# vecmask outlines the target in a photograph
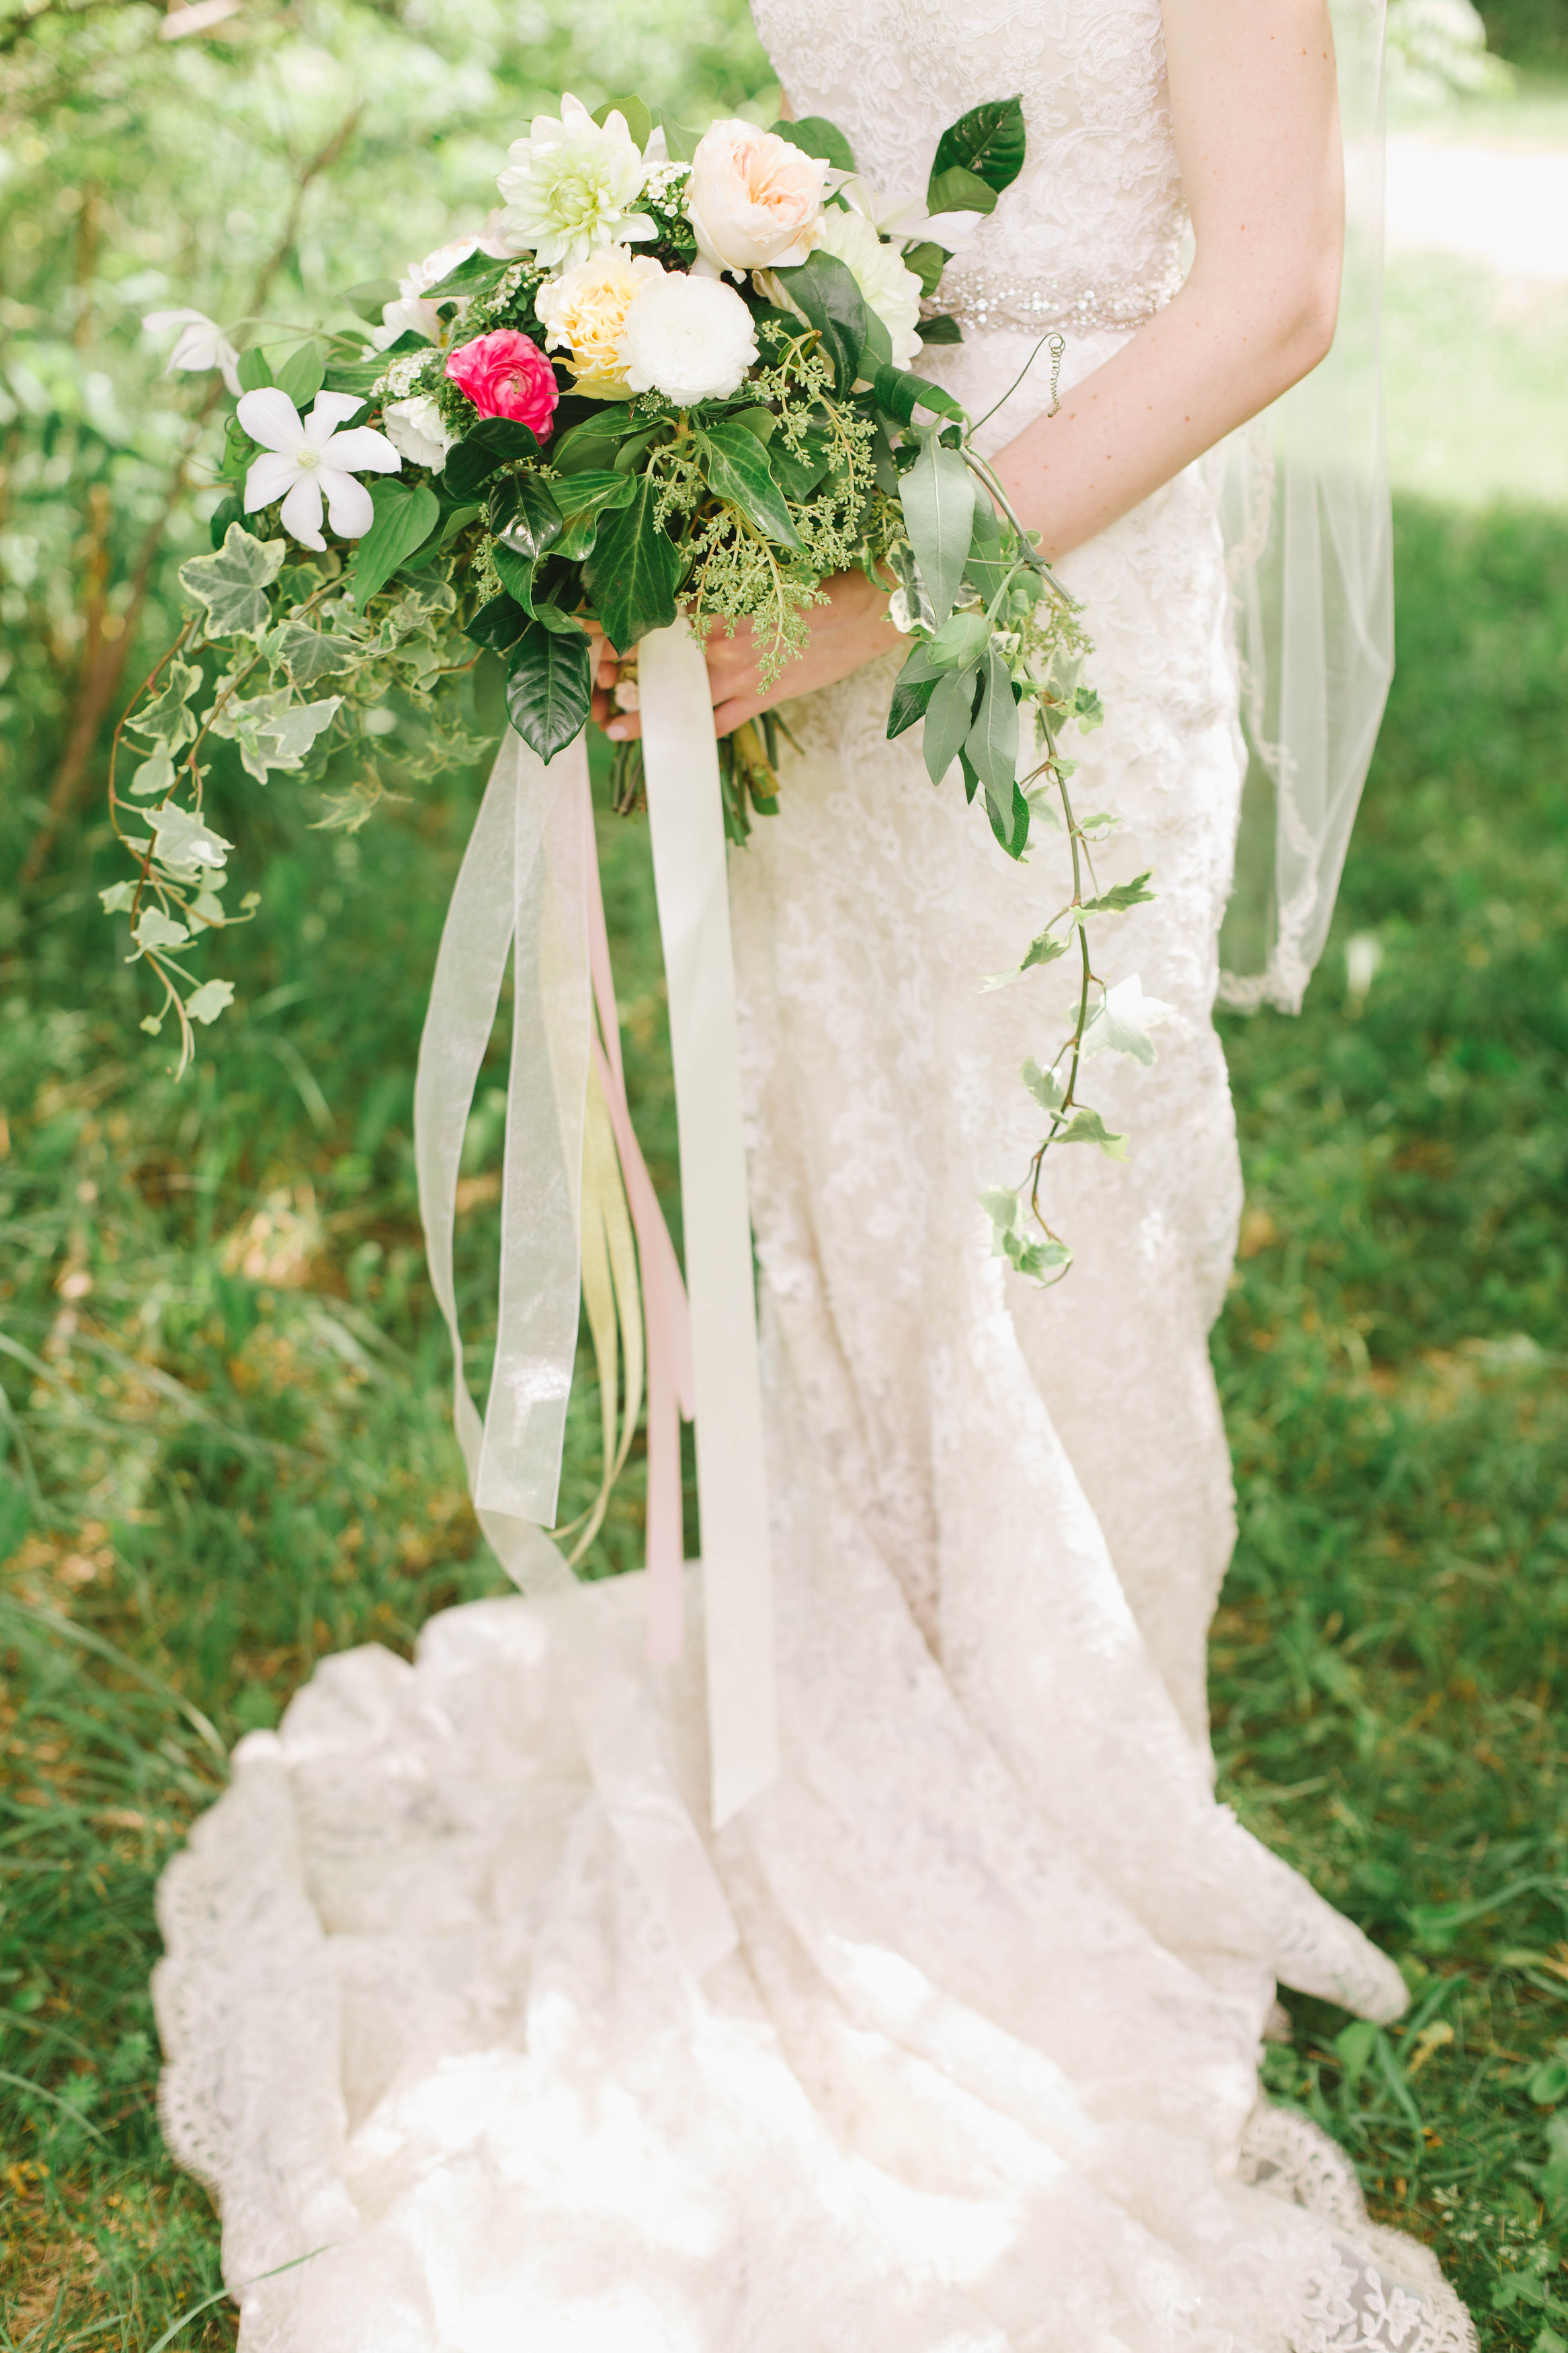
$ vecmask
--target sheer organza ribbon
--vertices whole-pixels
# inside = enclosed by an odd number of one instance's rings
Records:
[[[416,1156],[432,1282],[454,1345],[454,1416],[483,1534],[517,1585],[552,1613],[595,1785],[631,1861],[693,1968],[705,1968],[734,1946],[735,1928],[703,1844],[658,1750],[647,1683],[615,1660],[564,1556],[544,1530],[554,1524],[584,1274],[603,1379],[606,1302],[618,1301],[626,1344],[627,1420],[645,1357],[648,1393],[648,1657],[668,1662],[680,1655],[682,1589],[678,1409],[696,1416],[713,1826],[717,1827],[776,1778],[775,1699],[763,1431],[721,804],[705,664],[684,625],[648,637],[638,649],[647,786],[674,1060],[689,1301],[629,1118],[582,739],[547,766],[510,732],[498,754],[447,913],[421,1044],[415,1105]],[[503,1176],[499,1330],[488,1404],[482,1422],[466,1381],[452,1261],[458,1186],[466,1125],[511,954],[513,1008]],[[641,1316],[629,1295],[630,1259],[620,1222],[628,1211],[640,1273]]]

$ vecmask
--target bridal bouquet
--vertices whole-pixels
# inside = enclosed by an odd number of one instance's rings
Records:
[[[220,369],[232,396],[211,553],[181,565],[188,618],[121,723],[142,756],[122,785],[116,736],[110,812],[134,870],[102,893],[163,993],[143,1029],[177,1021],[183,1070],[198,1024],[221,1014],[233,986],[190,969],[196,942],[254,912],[256,893],[225,905],[230,844],[205,813],[205,752],[226,740],[251,778],[306,774],[327,788],[327,823],[357,826],[379,797],[388,753],[405,780],[477,755],[463,684],[483,651],[500,660],[510,723],[546,764],[580,733],[589,714],[596,632],[619,658],[618,700],[634,708],[637,642],[685,615],[698,632],[750,624],[770,680],[798,649],[826,576],[858,565],[887,584],[911,648],[891,698],[890,736],[922,722],[925,765],[934,784],[956,769],[1007,852],[1019,857],[1043,802],[1070,833],[1076,877],[1091,834],[1072,817],[1058,731],[1097,721],[1076,609],[1016,519],[958,402],[910,368],[924,345],[962,340],[931,301],[951,246],[1017,176],[1026,147],[1018,100],[982,104],[951,126],[938,146],[924,203],[889,212],[833,123],[719,121],[694,139],[628,99],[590,113],[569,95],[510,149],[489,231],[343,298],[366,326],[305,333],[247,321],[229,332],[193,311],[157,316],[183,329],[170,367]],[[777,804],[777,722],[770,712],[721,747],[726,827],[734,840]],[[1087,948],[1072,1058],[1029,1080],[1059,1140],[1120,1145],[1073,1098],[1079,1052],[1095,1017]],[[999,1251],[1033,1275],[1066,1263],[1062,1244],[1025,1237],[1021,1194],[988,1196]],[[1047,962],[1140,878],[1108,902],[1076,890],[1061,940],[1042,935],[1027,964]],[[616,751],[616,804],[637,805],[640,753]]]

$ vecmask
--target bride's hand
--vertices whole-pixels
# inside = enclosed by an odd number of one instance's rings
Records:
[[[729,636],[721,621],[713,624],[704,645],[717,735],[724,736],[767,707],[831,684],[904,642],[888,617],[889,594],[859,571],[833,575],[823,583],[828,602],[805,608],[807,643],[770,687],[762,685],[758,652],[752,625],[742,621]],[[601,630],[593,630],[595,666],[594,716],[613,741],[631,740],[642,732],[637,712],[617,709],[614,700],[618,659]]]

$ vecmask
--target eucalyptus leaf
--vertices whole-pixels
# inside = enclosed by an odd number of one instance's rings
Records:
[[[592,689],[592,654],[589,638],[580,627],[563,632],[535,620],[530,623],[516,644],[510,661],[506,697],[511,725],[546,764],[578,737],[590,712]]]
[[[926,648],[927,660],[943,670],[972,669],[982,661],[991,639],[991,626],[984,613],[969,609],[951,614]]]
[[[803,547],[782,492],[770,470],[768,453],[753,433],[736,422],[726,420],[698,430],[697,438],[708,482],[719,497],[738,509],[750,523],[770,540],[797,552]]]
[[[178,567],[181,585],[205,610],[205,638],[215,639],[239,635],[258,639],[272,617],[265,591],[281,570],[288,546],[282,539],[262,542],[236,522],[229,524],[222,547],[210,555],[189,558]]]
[[[872,396],[878,408],[905,427],[912,421],[917,406],[961,422],[965,415],[960,403],[942,387],[907,370],[890,365],[879,366],[872,379]]]
[[[915,463],[900,478],[900,494],[909,536],[929,600],[939,626],[951,612],[971,542],[975,499],[974,480],[961,453],[943,445],[933,431],[926,434]]]
[[[922,719],[940,681],[935,675],[909,680],[907,670],[900,675],[893,688],[886,733],[889,739],[894,739]]]
[[[1019,857],[1027,839],[1028,805],[1015,789],[1018,737],[1018,715],[1008,666],[993,643],[987,645],[979,707],[963,750],[984,786],[987,813],[997,839],[1011,856]]]

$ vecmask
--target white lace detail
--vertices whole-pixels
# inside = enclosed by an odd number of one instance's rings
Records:
[[[980,1189],[1023,1166],[1036,1116],[1016,1071],[1059,1025],[1051,977],[984,994],[1064,895],[1053,839],[1015,868],[955,788],[931,791],[914,737],[887,742],[888,665],[795,706],[781,810],[731,861],[767,1382],[784,1772],[711,1845],[742,1947],[697,1985],[685,1976],[595,1800],[547,1619],[521,1600],[482,1602],[430,1621],[412,1668],[373,1647],[325,1662],[273,1735],[240,1744],[232,1787],[164,1878],[158,1986],[170,2143],[222,2198],[229,2281],[325,2250],[242,2295],[248,2353],[1470,2353],[1474,2337],[1428,2256],[1367,2223],[1343,2161],[1300,2120],[1256,2109],[1258,2054],[1278,1978],[1384,2019],[1405,2000],[1393,1965],[1215,1802],[1205,1717],[1205,1630],[1234,1535],[1228,1456],[1205,1341],[1230,1270],[1240,1194],[1230,1099],[1210,1015],[1239,795],[1238,691],[1215,500],[1194,469],[1071,559],[1063,573],[1089,607],[1109,724],[1081,744],[1080,806],[1118,812],[1114,872],[1153,867],[1160,898],[1120,919],[1105,961],[1172,1005],[1154,1070],[1108,1070],[1097,1100],[1134,1141],[1128,1166],[1063,1154],[1049,1206],[1081,1253],[1068,1287],[1041,1295],[985,1258]],[[766,0],[760,20],[795,106],[834,115],[884,186],[919,187],[939,128],[967,104],[1022,86],[1036,153],[968,259],[1003,282],[1079,270],[1096,288],[1163,282],[1182,218],[1162,92],[1158,0],[963,0],[962,38],[949,0]],[[702,1818],[701,1630],[687,1667],[648,1676],[671,1773]],[[976,413],[1023,365],[1034,337],[1009,325],[926,356]],[[592,1588],[602,1635],[641,1673],[640,1579]],[[986,429],[1000,443],[1048,398],[1047,362]],[[1068,380],[1111,347],[1121,325],[1072,337]]]

